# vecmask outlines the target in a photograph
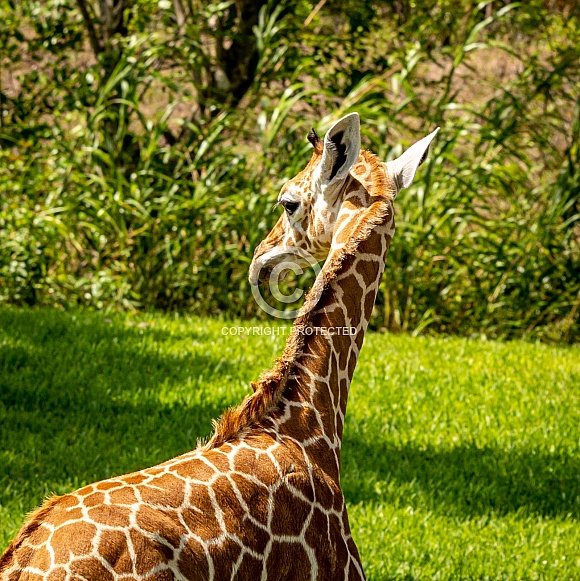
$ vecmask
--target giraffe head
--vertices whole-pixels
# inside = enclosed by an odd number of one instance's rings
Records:
[[[311,159],[305,168],[283,186],[277,200],[277,205],[285,209],[276,224],[265,239],[256,247],[250,269],[249,280],[255,286],[261,281],[266,280],[274,268],[287,262],[302,267],[326,259],[331,246],[334,229],[345,195],[364,178],[365,168],[350,174],[357,161],[363,166],[367,160],[360,148],[360,121],[358,113],[352,113],[335,122],[322,140],[313,129],[307,136],[314,149]],[[395,193],[411,184],[419,166],[427,156],[429,145],[438,130],[413,145],[398,159],[382,164],[390,191]]]

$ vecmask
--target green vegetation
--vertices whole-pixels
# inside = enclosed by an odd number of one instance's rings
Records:
[[[265,317],[252,298],[246,278],[252,251],[279,216],[271,207],[282,184],[302,168],[311,154],[304,137],[312,125],[322,134],[340,115],[358,110],[363,120],[363,146],[388,160],[438,125],[442,129],[415,184],[397,198],[397,227],[370,327],[404,334],[369,334],[353,386],[344,441],[343,482],[354,532],[370,580],[580,579],[580,359],[577,347],[549,347],[545,343],[580,343],[580,13],[574,0],[487,1],[457,0],[280,0],[0,0],[0,551],[19,530],[25,514],[50,493],[63,493],[92,481],[151,465],[193,448],[225,407],[238,402],[283,346],[283,336],[223,335],[220,329]],[[529,342],[489,342],[480,338],[526,338]],[[473,338],[409,337],[439,333]]]
[[[248,318],[263,316],[252,299],[245,279],[252,250],[278,216],[271,206],[283,182],[303,167],[310,153],[304,136],[312,125],[322,133],[336,117],[356,109],[363,118],[363,146],[388,159],[437,125],[443,127],[420,179],[398,199],[398,225],[372,326],[397,331],[535,338],[553,342],[574,342],[580,339],[580,90],[580,31],[577,2],[562,0],[501,1],[441,0],[291,2],[158,0],[0,0],[0,303],[137,310],[162,309]]]
[[[371,333],[367,338],[353,384],[346,425],[343,460],[343,486],[350,508],[351,524],[370,580],[458,579],[578,579],[580,575],[580,393],[580,361],[577,348],[463,339],[412,338],[402,335]],[[195,447],[197,438],[209,435],[211,422],[225,406],[239,402],[257,376],[282,348],[284,337],[223,335],[221,329],[238,323],[163,315],[137,316],[2,308],[0,316],[0,551],[19,529],[25,514],[50,493],[63,493],[89,482],[147,466]]]

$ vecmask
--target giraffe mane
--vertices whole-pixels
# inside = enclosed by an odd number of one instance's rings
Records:
[[[3,573],[11,568],[17,553],[23,542],[27,540],[34,531],[38,529],[40,525],[58,502],[61,497],[57,496],[52,496],[45,501],[40,507],[27,515],[25,526],[21,529],[17,535],[11,542],[5,551],[0,557],[0,578],[2,578]],[[27,566],[27,557],[22,554],[18,554],[18,564],[21,570]],[[28,557],[32,557],[32,552]]]
[[[276,409],[285,390],[289,375],[295,363],[302,353],[304,333],[300,331],[309,327],[316,302],[335,277],[344,260],[355,253],[359,244],[369,236],[373,229],[383,221],[388,213],[390,205],[396,193],[394,186],[387,181],[386,172],[381,170],[381,162],[377,156],[365,150],[361,150],[361,155],[366,163],[370,165],[373,183],[363,185],[371,197],[378,200],[372,204],[374,213],[359,228],[356,234],[346,244],[340,253],[327,259],[322,270],[307,295],[304,303],[292,327],[292,331],[281,356],[276,359],[272,368],[262,373],[257,381],[251,383],[253,393],[246,396],[240,404],[226,410],[218,421],[213,421],[214,431],[208,442],[203,446],[204,450],[214,449],[244,434],[264,420]]]
[[[244,434],[251,428],[263,420],[276,408],[285,389],[289,374],[294,362],[301,353],[302,343],[302,335],[296,332],[298,319],[293,326],[292,332],[287,342],[282,356],[276,359],[273,368],[262,373],[257,381],[251,383],[254,393],[247,395],[239,405],[228,409],[224,412],[219,420],[213,422],[214,432],[210,439],[204,447],[205,451],[216,448],[229,441]]]

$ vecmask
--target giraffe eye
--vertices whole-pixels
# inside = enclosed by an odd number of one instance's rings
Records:
[[[288,214],[290,216],[295,213],[299,206],[299,202],[281,200],[281,204],[285,209]]]

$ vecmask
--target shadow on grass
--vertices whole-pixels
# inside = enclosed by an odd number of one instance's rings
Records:
[[[172,333],[153,327],[142,329],[114,321],[108,325],[99,314],[71,314],[47,310],[37,311],[0,309],[0,500],[0,504],[13,504],[16,499],[26,511],[34,507],[47,492],[63,492],[85,483],[149,466],[196,447],[197,438],[209,435],[211,423],[229,403],[209,391],[204,378],[217,385],[239,380],[239,365],[219,356],[217,349],[196,350],[196,354],[172,353],[158,344],[169,340]],[[580,516],[580,459],[566,454],[551,454],[536,450],[506,451],[466,444],[446,449],[424,449],[408,445],[399,449],[383,443],[347,438],[344,445],[343,486],[348,502],[397,501],[464,518],[488,514],[528,513],[551,517]],[[188,339],[210,344],[210,333],[185,330]],[[157,394],[183,386],[179,398],[160,398]]]
[[[561,453],[550,454],[533,450],[521,450],[508,453],[499,449],[477,447],[473,444],[444,449],[422,449],[409,445],[400,448],[390,447],[380,442],[370,443],[358,440],[347,440],[343,448],[343,488],[348,502],[390,501],[427,509],[462,518],[467,518],[490,514],[503,515],[510,513],[534,514],[546,517],[580,517],[580,458]]]
[[[225,385],[239,378],[239,366],[222,358],[217,350],[209,348],[209,334],[187,331],[187,339],[208,342],[208,349],[196,350],[195,354],[169,352],[166,344],[171,334],[162,329],[131,327],[115,320],[107,324],[99,314],[70,314],[57,311],[0,309],[0,482],[0,504],[12,504],[17,500],[27,511],[39,503],[43,495],[52,492],[60,493],[85,483],[146,467],[194,448],[198,438],[210,435],[211,423],[231,401],[210,393],[204,378]],[[175,389],[180,386],[179,395],[174,397]],[[166,341],[165,348],[155,342]]]

